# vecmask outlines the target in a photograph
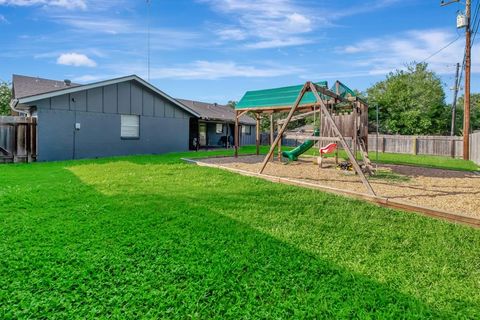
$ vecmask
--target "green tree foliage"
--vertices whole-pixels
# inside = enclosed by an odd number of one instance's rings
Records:
[[[410,134],[444,134],[448,133],[449,127],[450,110],[445,103],[445,96],[440,78],[432,71],[428,70],[426,63],[413,63],[407,66],[407,70],[398,70],[387,75],[386,79],[375,84],[367,90],[367,98],[370,105],[370,118],[372,125],[376,120],[376,106],[379,106],[379,113],[380,131],[384,133],[409,135]]]
[[[237,101],[231,100],[229,101],[228,101],[226,105],[231,108],[234,109],[237,104]]]
[[[5,82],[1,81],[3,82],[0,82],[0,115],[9,115],[10,113],[10,106],[11,96],[11,89],[9,83]]]
[[[470,95],[470,100],[471,104],[470,109],[471,109],[470,116],[470,127],[471,131],[480,130],[480,93],[475,93]],[[463,134],[463,129],[464,107],[464,98],[462,95],[457,101],[456,113],[455,122],[455,134],[459,135]]]

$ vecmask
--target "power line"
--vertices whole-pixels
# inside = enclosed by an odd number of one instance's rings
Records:
[[[480,2],[478,2],[476,8],[475,13],[473,27],[472,25],[472,30],[474,30],[471,44],[473,47],[473,45],[475,41],[476,35],[480,25],[480,15],[477,14],[480,12]]]
[[[421,61],[420,63],[422,63],[428,60],[447,48],[460,39],[460,36],[458,36],[458,37],[440,49],[433,53],[428,57]]]

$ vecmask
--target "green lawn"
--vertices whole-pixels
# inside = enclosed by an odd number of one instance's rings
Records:
[[[301,188],[273,183],[224,171],[180,162],[180,156],[205,156],[201,153],[127,157],[110,159],[0,166],[0,319],[37,318],[141,318],[194,319],[307,318],[455,319],[480,319],[480,230],[402,212],[385,209],[363,202]],[[207,153],[220,154],[225,151]]]

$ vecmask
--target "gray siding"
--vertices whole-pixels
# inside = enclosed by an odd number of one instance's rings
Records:
[[[131,84],[131,114],[140,115],[142,114],[142,99],[143,101],[142,94],[142,88],[137,85],[133,84]]]
[[[95,88],[87,91],[87,111],[92,112],[103,112],[103,88],[99,87],[101,88]]]
[[[75,158],[90,158],[110,156],[138,154],[153,154],[188,150],[189,128],[189,114],[157,94],[132,82],[126,82],[93,89],[42,100],[31,104],[37,106],[38,122],[38,161],[64,160]],[[140,139],[120,139],[120,124],[121,114],[136,114],[140,116]],[[82,129],[74,131],[75,123],[80,123]],[[164,111],[168,109],[168,117]]]
[[[103,112],[108,113],[116,113],[118,112],[117,97],[117,85],[111,85],[103,87],[103,104],[104,104],[103,108]]]
[[[70,95],[70,110],[82,111],[86,111],[87,109],[87,104],[86,91],[79,91],[81,92],[77,92]],[[52,103],[52,109],[55,109],[55,107]],[[67,96],[69,95],[64,95]]]
[[[118,99],[118,113],[123,114],[130,114],[131,92],[130,87],[130,83],[128,82],[123,82],[125,83],[120,83],[117,85]]]
[[[242,133],[240,135],[240,144],[243,145],[252,145],[256,144],[256,132],[255,125],[252,125],[251,128],[251,134],[249,135]]]
[[[207,129],[208,145],[211,146],[219,146],[219,142],[222,136],[226,136],[226,126],[227,125],[223,124],[223,132],[221,133],[216,133],[216,127],[217,123],[209,123],[211,122],[207,123]],[[233,135],[233,132],[229,132],[229,135]]]

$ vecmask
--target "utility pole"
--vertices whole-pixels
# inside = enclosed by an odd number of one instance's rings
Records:
[[[457,28],[465,27],[466,40],[465,51],[465,87],[464,108],[463,131],[463,160],[469,160],[470,156],[469,147],[470,149],[470,84],[471,62],[471,32],[470,28],[471,12],[471,0],[466,0],[465,19],[464,23],[460,25],[458,23],[458,16],[457,19]],[[442,0],[441,2],[441,6],[445,6],[450,4],[459,2],[459,0],[452,0],[448,1]]]
[[[465,12],[466,20],[466,42],[465,55],[466,59],[465,66],[465,86],[464,109],[463,138],[463,156],[464,160],[470,160],[470,151],[469,153],[470,145],[470,84],[471,62],[471,33],[470,26],[471,4],[471,0],[466,0],[466,8]]]
[[[455,127],[456,113],[456,109],[457,99],[459,88],[459,75],[460,63],[456,63],[456,74],[455,78],[454,89],[453,87],[454,93],[452,106],[452,110],[451,129],[451,136],[455,136]]]

